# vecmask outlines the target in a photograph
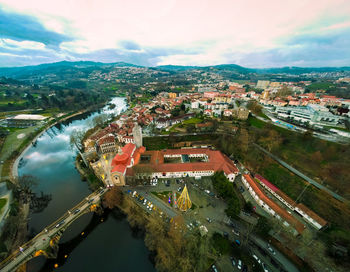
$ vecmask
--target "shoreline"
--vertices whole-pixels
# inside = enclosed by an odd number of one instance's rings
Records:
[[[11,168],[10,173],[10,180],[13,182],[15,182],[15,180],[18,176],[18,166],[19,162],[24,156],[24,155],[36,140],[42,136],[46,131],[55,125],[63,121],[65,121],[71,118],[85,113],[89,111],[89,109],[85,109],[87,110],[80,111],[65,117],[57,121],[56,121],[43,130],[33,138],[33,139],[23,150],[17,157],[14,161],[12,165],[9,167]]]

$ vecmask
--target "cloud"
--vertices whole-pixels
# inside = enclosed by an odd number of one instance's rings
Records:
[[[6,11],[0,7],[0,38],[6,38],[17,41],[31,41],[40,43],[51,46],[58,46],[61,42],[71,40],[68,36],[55,32],[48,30],[35,18],[31,16]]]
[[[130,50],[141,50],[141,48],[136,42],[124,40],[122,41],[120,41],[119,44],[123,49]]]
[[[299,64],[305,66],[313,65],[325,66],[341,64],[350,65],[347,49],[350,39],[348,31],[350,27],[350,2],[346,0],[295,0],[291,1],[269,0],[261,1],[255,0],[195,0],[191,1],[179,0],[150,0],[146,1],[102,0],[51,0],[34,0],[28,1],[0,0],[0,19],[0,53],[0,66],[8,65],[12,66],[64,60],[88,60],[106,62],[114,62],[121,61],[150,66],[161,64],[208,65],[227,63],[234,63],[251,67],[267,67]]]

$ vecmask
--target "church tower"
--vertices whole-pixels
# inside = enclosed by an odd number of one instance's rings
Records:
[[[143,143],[142,142],[142,128],[137,124],[135,124],[135,125],[132,132],[133,134],[133,136],[136,147],[137,148],[141,147]]]

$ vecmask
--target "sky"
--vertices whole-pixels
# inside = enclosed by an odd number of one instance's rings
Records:
[[[305,67],[350,66],[350,0],[189,0],[29,0],[0,0],[0,67],[34,65],[66,60],[71,61],[86,60],[104,62],[124,62],[146,66],[169,65],[197,65],[202,66],[222,64],[235,64],[254,68],[296,66]]]

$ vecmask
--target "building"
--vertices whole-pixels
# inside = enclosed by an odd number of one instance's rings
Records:
[[[10,127],[14,127],[23,128],[27,127],[34,126],[40,123],[42,123],[49,117],[41,116],[43,115],[27,114],[20,114],[13,117],[10,117],[6,119],[7,121],[7,126]]]
[[[141,147],[137,148],[135,144],[131,143],[127,143],[124,147],[120,148],[119,149],[118,153],[113,159],[111,163],[111,177],[113,181],[114,184],[123,185],[125,185],[125,175],[128,168],[130,168],[138,163],[140,159],[140,155],[145,152],[145,147]]]
[[[262,190],[249,174],[244,174],[242,177],[242,182],[256,202],[260,206],[269,214],[276,218],[276,219],[281,220],[286,227],[292,227],[296,231],[296,235],[300,234],[304,231],[305,227],[301,222],[296,219],[284,209],[271,200]]]
[[[172,92],[168,93],[169,98],[176,98],[177,94]]]
[[[230,159],[219,151],[212,150],[207,148],[192,148],[190,149],[172,149],[157,151],[146,151],[142,156],[147,158],[147,163],[140,163],[138,168],[152,169],[152,171],[145,173],[140,172],[135,174],[140,177],[149,176],[160,178],[169,178],[192,177],[199,178],[203,176],[210,176],[219,171],[223,171],[229,181],[233,182],[236,176],[239,172],[237,168]],[[133,173],[129,174],[133,176]]]
[[[316,104],[310,104],[305,107],[276,107],[275,112],[277,113],[277,117],[284,119],[290,119],[302,123],[307,123],[311,125],[317,124],[324,125],[337,125],[342,118],[341,116],[332,114],[327,108]]]
[[[113,153],[116,151],[115,138],[113,135],[109,135],[107,136],[102,138],[98,140],[98,144],[99,150],[101,154],[112,153]]]
[[[302,217],[309,223],[318,230],[322,229],[323,228],[327,225],[327,222],[315,213],[309,209],[304,205],[300,203],[296,205],[295,201],[290,198],[275,186],[272,184],[267,180],[261,176],[259,175],[255,175],[255,179],[258,181],[261,186],[274,196],[281,202],[291,210],[296,212],[297,213]]]
[[[238,109],[234,109],[233,112],[233,116],[238,119],[243,120],[247,120],[248,117],[250,112],[249,110],[244,108],[245,107],[239,107]]]
[[[261,89],[265,89],[269,86],[270,82],[271,81],[258,80],[257,85],[256,83],[256,88]]]

